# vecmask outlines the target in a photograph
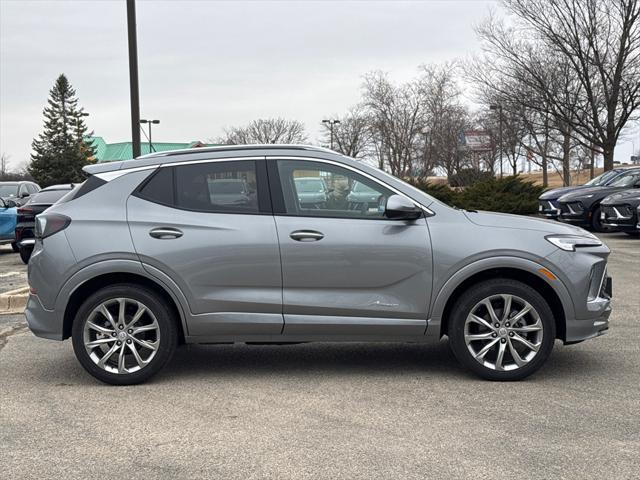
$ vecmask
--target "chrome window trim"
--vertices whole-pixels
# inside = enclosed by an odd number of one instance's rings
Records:
[[[110,171],[101,173],[94,174],[94,176],[98,178],[107,182],[111,181],[125,174],[157,168],[160,165],[148,165],[150,166],[135,167]]]

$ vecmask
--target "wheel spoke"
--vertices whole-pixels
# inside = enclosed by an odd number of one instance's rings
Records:
[[[474,314],[470,314],[472,315],[469,315],[468,320],[479,324],[484,326],[492,331],[496,330],[495,329],[494,326],[482,318]]]
[[[139,321],[142,316],[147,310],[145,306],[138,302],[138,308],[132,319],[126,326],[127,329],[132,327],[133,325]],[[155,324],[155,319],[154,322]]]
[[[509,320],[509,315],[511,311],[512,299],[512,295],[503,295],[504,303],[503,311],[502,316],[502,321],[504,322],[508,320]]]
[[[117,300],[119,304],[118,315],[118,322],[120,325],[124,325],[125,321],[125,313],[126,301],[124,298],[120,298]]]
[[[483,301],[483,302],[491,318],[492,323],[499,323],[499,320],[496,314],[490,299],[488,298]]]
[[[485,345],[480,351],[475,354],[475,358],[479,360],[482,360],[493,346],[497,343],[499,339],[495,338],[497,339],[494,339],[490,342]]]
[[[503,363],[504,355],[506,348],[506,342],[500,342],[498,352],[495,364],[495,369],[500,371],[504,370]]]
[[[125,365],[125,346],[124,342],[121,346],[118,359],[118,373],[125,373],[126,370]]]
[[[158,345],[158,341],[153,342],[149,342],[145,340],[139,339],[135,337],[132,337],[133,341],[137,343],[143,347],[151,350],[154,351],[156,350]]]
[[[517,333],[511,338],[523,344],[528,348],[533,351],[536,352],[538,351],[540,345],[538,343],[537,345],[530,342],[526,339],[522,337],[518,334]]]
[[[517,351],[513,345],[511,339],[509,338],[507,339],[509,350],[514,361],[518,367],[522,366],[527,363],[524,359],[522,359]]]
[[[148,331],[153,331],[157,330],[158,326],[157,322],[154,321],[152,324],[148,325],[144,325],[133,329],[133,332],[130,334],[134,336],[140,333]]]
[[[141,357],[139,353],[133,344],[127,344],[128,347],[134,356],[138,365],[138,366],[142,367],[146,365],[147,361],[146,363]]]
[[[117,329],[117,325],[112,315],[107,308],[105,303],[103,303],[99,308],[99,312],[107,319],[112,326],[114,331]]]
[[[526,303],[523,309],[510,319],[511,323],[514,324],[519,321],[528,313],[532,310],[532,306],[530,304]]]
[[[515,332],[520,332],[525,333],[530,332],[534,332],[542,330],[542,324],[540,320],[538,319],[535,324],[529,325],[525,325],[521,327],[511,327],[511,330]]]
[[[111,338],[102,338],[98,339],[85,343],[85,346],[89,348],[93,348],[116,341],[116,338],[115,338],[109,337]]]
[[[114,344],[108,352],[104,354],[104,356],[99,360],[97,364],[102,368],[104,368],[105,364],[109,359],[116,351],[116,350],[121,347],[115,343]]]
[[[478,334],[465,334],[465,339],[467,342],[481,340],[492,340],[494,333],[495,332],[489,332]]]
[[[98,325],[90,321],[87,321],[87,325],[88,327],[101,333],[106,335],[110,335],[116,330],[106,328]]]

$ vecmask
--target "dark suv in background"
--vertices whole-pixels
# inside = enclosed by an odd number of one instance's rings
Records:
[[[627,170],[605,186],[582,189],[571,193],[566,194],[559,198],[558,203],[560,211],[559,220],[563,222],[583,227],[590,228],[598,232],[610,230],[602,223],[601,206],[602,200],[612,194],[625,190],[640,187],[640,168],[625,169]]]
[[[631,235],[636,235],[640,234],[640,217],[638,214],[640,210],[640,187],[615,193],[605,198],[601,203],[601,221],[603,225],[617,231],[622,231]]]

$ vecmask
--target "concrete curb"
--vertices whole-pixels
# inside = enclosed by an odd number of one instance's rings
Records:
[[[29,287],[23,287],[0,294],[0,314],[14,314],[23,312],[29,295]]]

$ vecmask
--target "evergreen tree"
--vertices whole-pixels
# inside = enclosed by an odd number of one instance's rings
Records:
[[[32,144],[33,151],[30,163],[27,170],[42,187],[55,184],[78,182],[83,181],[85,176],[82,171],[82,167],[92,162],[94,152],[92,146],[86,141],[87,135],[87,128],[84,122],[83,109],[78,107],[78,101],[75,90],[71,86],[66,76],[61,74],[50,91],[48,103],[43,112],[44,116],[44,130]]]

